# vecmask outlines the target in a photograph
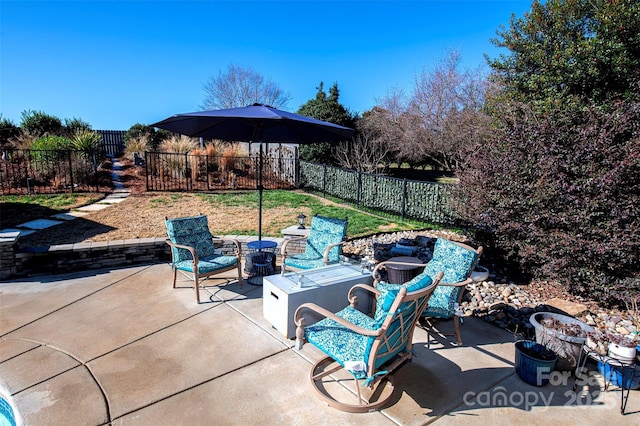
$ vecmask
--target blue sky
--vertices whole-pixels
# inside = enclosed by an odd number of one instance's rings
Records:
[[[323,81],[327,90],[336,81],[339,86],[341,103],[353,112],[361,113],[370,109],[393,87],[410,89],[414,78],[422,69],[432,67],[451,50],[459,50],[465,67],[474,68],[485,65],[483,53],[495,58],[500,52],[489,42],[501,25],[507,27],[512,13],[520,17],[530,8],[531,0],[319,1],[132,1],[105,0],[49,1],[21,1],[1,0],[0,5],[0,114],[18,124],[23,110],[39,110],[62,118],[80,118],[90,123],[94,129],[126,130],[136,123],[150,124],[174,114],[198,110],[205,97],[203,85],[231,63],[252,68],[291,94],[292,98],[286,109],[294,112],[304,103],[315,96],[319,82]]]

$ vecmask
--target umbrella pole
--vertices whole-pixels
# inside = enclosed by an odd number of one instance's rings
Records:
[[[262,208],[263,186],[262,178],[263,172],[263,156],[262,143],[260,143],[259,158],[258,184],[259,202],[258,225],[259,242],[261,241],[262,233]]]

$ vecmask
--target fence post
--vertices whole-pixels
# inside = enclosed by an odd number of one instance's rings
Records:
[[[184,174],[186,179],[185,178],[186,190],[188,191],[192,189],[191,175],[192,175],[189,163],[188,153],[184,153],[185,165],[185,170]]]
[[[323,197],[326,198],[326,194],[327,178],[327,165],[325,164],[323,164]]]
[[[99,187],[98,168],[96,156],[98,152],[94,149],[91,150],[94,169],[94,177],[96,184],[96,193],[99,193]]]
[[[358,208],[360,208],[362,184],[362,173],[359,169],[357,172],[358,173],[357,184],[356,204]]]
[[[301,167],[299,155],[299,148],[297,145],[294,149],[294,165],[295,169],[294,173],[295,185],[296,188],[300,188],[300,177],[301,173],[300,168]]]
[[[209,158],[208,151],[207,154],[205,156],[205,175],[207,191],[210,191],[211,189],[210,185],[209,170]]]
[[[149,166],[150,156],[147,154],[150,154],[146,151],[144,152],[145,162],[145,175],[146,187],[146,191],[149,191],[149,181],[150,177],[149,170]]]
[[[407,184],[407,179],[405,178],[404,177],[403,182],[402,198],[401,203],[401,216],[403,222],[405,219],[405,208],[406,204]]]
[[[73,167],[71,155],[72,152],[69,148],[68,153],[68,162],[69,166],[70,182],[70,192],[74,193],[73,174]]]

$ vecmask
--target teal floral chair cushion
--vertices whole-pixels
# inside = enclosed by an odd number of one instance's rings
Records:
[[[362,367],[368,361],[373,338],[355,332],[344,327],[337,322],[329,318],[325,318],[317,323],[305,328],[305,337],[306,341],[313,344],[329,356],[336,360],[341,366],[346,368],[356,377],[361,379],[366,377],[366,369]],[[378,322],[354,308],[349,306],[335,314],[339,317],[344,319],[355,325],[368,330],[376,330],[381,326]],[[348,363],[346,367],[344,362]]]
[[[176,287],[178,271],[185,275],[194,281],[194,286],[197,302],[200,303],[199,280],[217,274],[235,269],[237,273],[238,284],[242,288],[241,255],[241,248],[239,242],[233,239],[224,239],[233,242],[236,248],[236,255],[224,255],[217,252],[214,245],[213,236],[209,230],[207,218],[203,215],[170,219],[166,219],[165,223],[168,237],[166,241],[171,248],[172,260],[171,264],[173,273],[173,287]]]
[[[404,284],[392,284],[382,281],[377,283],[376,289],[380,291],[380,295],[376,302],[376,307],[374,315],[375,320],[380,323],[384,320],[389,311],[393,302],[401,287],[406,287],[408,292],[413,292],[431,285],[435,278],[433,278],[428,274],[423,271],[423,272]]]
[[[404,284],[386,284],[382,290],[379,282],[377,288],[382,291],[373,319],[350,306],[336,313],[335,315],[367,330],[377,330],[382,326],[387,317],[391,317],[385,336],[377,350],[377,356],[374,368],[379,367],[406,347],[406,340],[413,331],[413,327],[406,327],[407,324],[412,324],[417,316],[416,310],[431,293],[427,293],[421,298],[401,303],[395,311],[391,311],[393,303],[400,293],[401,288],[406,288],[407,294],[425,289],[434,283],[429,276],[422,274]],[[329,318],[325,318],[317,323],[305,328],[305,338],[308,342],[313,344],[348,370],[357,378],[366,378],[366,371],[357,367],[367,365],[375,337],[358,334]],[[356,369],[350,368],[356,365]]]
[[[461,286],[447,286],[442,284],[453,284],[465,281],[470,275],[478,260],[478,252],[465,247],[442,238],[437,238],[434,249],[433,256],[425,268],[424,272],[433,278],[438,272],[442,271],[444,275],[439,286],[434,291],[424,315],[426,316],[444,318],[450,318],[455,315],[456,304],[458,303],[459,297],[464,288]]]
[[[284,260],[284,266],[299,269],[311,269],[321,267],[327,264],[337,263],[342,252],[342,246],[339,244],[345,240],[348,222],[346,220],[326,217],[315,215],[312,219],[311,227],[306,242],[305,252],[291,256],[286,256]],[[329,250],[325,264],[325,253],[327,248],[332,245],[336,245]]]
[[[237,256],[228,256],[216,253],[213,241],[213,236],[209,230],[207,217],[203,215],[198,216],[172,219],[166,219],[166,225],[167,233],[170,241],[176,244],[193,247],[198,255],[198,262],[197,269],[200,274],[210,272],[230,267],[236,265],[238,260]],[[190,272],[194,272],[193,258],[190,252],[186,249],[176,247],[172,247],[173,261],[173,266],[179,270]]]

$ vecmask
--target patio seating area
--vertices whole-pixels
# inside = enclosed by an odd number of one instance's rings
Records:
[[[159,264],[116,269],[95,270],[65,275],[49,275],[0,283],[0,391],[9,396],[24,424],[111,424],[178,425],[235,424],[364,424],[368,425],[483,424],[637,424],[640,414],[640,391],[631,391],[626,416],[619,415],[620,394],[614,385],[605,393],[602,377],[595,375],[587,393],[572,393],[573,378],[553,380],[543,388],[527,385],[514,372],[514,336],[474,317],[465,317],[464,346],[453,346],[452,341],[432,332],[429,349],[426,331],[417,326],[413,340],[413,359],[394,375],[398,390],[382,410],[359,414],[342,412],[326,405],[313,392],[308,377],[313,364],[325,355],[310,343],[298,350],[263,318],[262,287],[247,285],[240,288],[235,280],[225,286],[222,275],[233,281],[236,273],[232,270],[203,282],[202,303],[195,303],[191,281],[178,279],[177,289],[172,289],[170,264]],[[437,323],[444,334],[453,332],[452,320]]]

